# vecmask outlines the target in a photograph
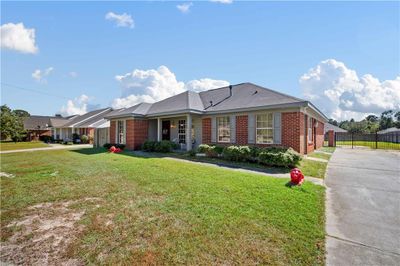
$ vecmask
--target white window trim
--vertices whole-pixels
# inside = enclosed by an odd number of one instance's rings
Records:
[[[116,138],[115,143],[117,144],[126,144],[126,120],[116,120]],[[118,127],[119,122],[122,122],[123,128],[123,142],[121,143],[119,141],[119,125]]]
[[[186,144],[186,139],[187,127],[187,123],[186,119],[178,119],[178,125],[177,129],[178,133],[178,143]],[[181,125],[180,121],[184,121],[184,133],[181,133],[180,130],[180,123]],[[183,136],[183,142],[180,142],[180,136]]]
[[[272,112],[265,112],[261,113],[256,113],[255,116],[255,143],[258,144],[274,144],[274,113]],[[260,115],[269,115],[267,114],[272,114],[272,127],[258,128],[257,125],[257,116]],[[258,142],[257,133],[258,129],[271,129],[272,131],[272,141],[270,142]]]
[[[312,124],[312,117],[310,116],[308,116],[307,125],[308,142],[310,144],[314,143],[313,142],[313,136],[312,131],[313,133]]]
[[[216,117],[216,127],[217,142],[220,143],[230,143],[231,141],[231,121],[230,116],[218,116],[220,117]],[[228,118],[228,122],[229,136],[229,140],[225,141],[220,141],[220,140],[219,136],[220,138],[219,125],[219,119],[222,118]]]

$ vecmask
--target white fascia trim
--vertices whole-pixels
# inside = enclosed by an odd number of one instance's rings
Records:
[[[108,108],[103,111],[87,118],[83,120],[69,126],[70,127],[72,128],[73,127],[77,124],[83,123],[83,122],[88,120],[101,114],[111,109],[112,108]]]

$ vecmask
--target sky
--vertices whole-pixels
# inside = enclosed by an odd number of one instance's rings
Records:
[[[60,112],[64,115],[81,114],[96,108],[111,106],[115,108],[127,107],[143,101],[154,102],[187,90],[200,91],[243,82],[250,82],[311,101],[329,117],[339,120],[354,118],[359,119],[370,113],[378,114],[387,109],[400,109],[400,2],[247,2],[224,0],[217,1],[197,1],[85,2],[1,2],[1,104],[6,104],[14,109],[23,109],[35,115],[53,115]]]

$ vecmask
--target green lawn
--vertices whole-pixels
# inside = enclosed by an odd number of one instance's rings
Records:
[[[41,217],[53,217],[65,210],[65,202],[70,201],[72,211],[76,212],[74,217],[83,217],[72,228],[78,232],[66,234],[71,240],[66,248],[60,251],[63,258],[74,258],[84,264],[193,264],[232,264],[321,265],[325,264],[324,249],[324,188],[306,181],[301,188],[285,186],[289,179],[280,179],[175,161],[163,158],[148,158],[134,157],[127,154],[110,154],[101,149],[84,149],[77,151],[58,150],[35,152],[35,157],[30,153],[2,154],[1,159],[2,172],[13,174],[13,178],[1,177],[1,208],[2,246],[12,240],[12,236],[24,231],[24,224],[8,226],[15,221],[21,221],[35,210],[45,212]],[[26,245],[23,252],[46,250],[46,246],[34,248],[37,231],[32,231],[17,243]],[[30,206],[44,202],[56,204],[37,209]],[[53,211],[54,206],[60,206]]]
[[[325,162],[321,162],[313,160],[305,159],[303,159],[300,163],[299,167],[297,168],[301,169],[302,173],[306,176],[321,178],[323,179],[325,176],[326,169],[327,167],[327,163]]]
[[[0,142],[0,150],[3,151],[14,150],[23,149],[40,148],[45,147],[49,147],[48,145],[40,141],[33,141],[31,142]]]
[[[387,149],[400,150],[400,143],[379,142],[378,142],[377,143],[377,148],[380,149]],[[353,144],[355,146],[361,146],[373,148],[375,149],[376,148],[376,144],[375,141],[354,141]],[[353,142],[349,141],[336,141],[336,146],[343,146],[341,145],[351,146]]]
[[[336,148],[334,147],[332,147],[324,146],[320,148],[317,150],[325,152],[332,153],[334,152]]]
[[[323,153],[313,152],[309,154],[307,154],[307,157],[319,158],[320,159],[329,160],[331,156],[331,154]]]

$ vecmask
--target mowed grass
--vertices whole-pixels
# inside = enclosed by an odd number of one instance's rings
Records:
[[[1,159],[2,172],[14,174],[14,178],[1,177],[1,210],[2,242],[10,235],[5,226],[23,215],[29,206],[44,202],[59,202],[90,197],[100,198],[97,209],[90,204],[78,204],[77,208],[85,210],[85,214],[80,222],[85,228],[67,250],[67,257],[77,258],[86,264],[204,264],[226,264],[323,265],[325,261],[324,254],[324,187],[307,182],[300,187],[286,187],[287,179],[278,179],[254,174],[250,174],[174,161],[169,159],[133,157],[127,154],[110,154],[101,149],[85,149],[76,151],[59,150],[28,153],[2,154]]]
[[[14,150],[23,149],[40,148],[45,147],[49,147],[49,145],[39,141],[33,141],[31,142],[0,142],[0,150],[3,151]]]
[[[367,147],[375,149],[376,147],[379,149],[385,149],[400,150],[400,143],[383,142],[379,141],[377,143],[377,147],[375,141],[353,141],[353,144],[355,146],[360,146]],[[344,145],[347,146],[351,146],[352,144],[352,142],[350,141],[336,141],[336,146],[340,146]]]
[[[307,159],[303,159],[300,163],[299,168],[305,176],[307,176],[319,178],[324,179],[326,170],[328,162],[321,162],[313,160]]]
[[[336,147],[332,147],[324,146],[320,148],[317,150],[324,152],[333,153],[335,151]]]
[[[307,154],[307,157],[317,158],[320,159],[329,160],[331,156],[331,154],[324,153],[320,153],[313,151],[315,152],[313,152],[309,154]]]

